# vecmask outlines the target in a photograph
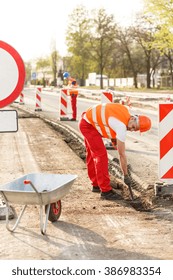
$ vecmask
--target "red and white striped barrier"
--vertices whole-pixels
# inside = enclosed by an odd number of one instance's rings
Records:
[[[67,120],[69,119],[67,115],[68,98],[68,89],[61,89],[60,102],[60,120]]]
[[[24,104],[24,96],[23,92],[21,92],[19,98],[20,96],[20,99],[19,104],[22,105]]]
[[[131,101],[129,96],[126,96],[125,99],[121,99],[119,103],[123,105],[128,105],[126,106],[132,107]]]
[[[122,98],[119,102],[120,104],[125,105],[125,102]]]
[[[113,92],[109,91],[102,91],[101,98],[101,103],[112,103],[113,101]]]
[[[126,96],[126,100],[127,106],[131,107],[132,106],[131,103],[130,96]]]
[[[36,91],[36,106],[35,111],[42,111],[41,104],[41,94],[42,88],[40,87],[38,87]]]
[[[159,159],[159,173],[160,179],[165,180],[173,180],[173,103],[166,103],[162,104],[159,104],[159,148],[160,152]]]
[[[167,95],[166,100],[166,102],[171,102],[171,98],[170,95]]]

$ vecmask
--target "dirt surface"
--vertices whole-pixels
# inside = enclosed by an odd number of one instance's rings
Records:
[[[68,145],[71,141],[67,139],[67,136],[55,130],[41,119],[30,117],[26,114],[19,112],[19,131],[16,133],[11,133],[1,134],[0,141],[1,148],[0,175],[0,181],[2,185],[26,174],[39,172],[48,173],[65,174],[69,173],[79,175],[74,183],[69,194],[62,199],[62,213],[59,220],[54,223],[48,222],[47,231],[46,235],[40,234],[39,215],[39,206],[28,206],[20,223],[15,232],[11,233],[6,230],[4,219],[0,221],[1,244],[0,249],[0,259],[86,259],[169,259],[173,260],[173,201],[171,197],[167,198],[155,198],[153,186],[148,186],[147,190],[141,190],[138,185],[133,189],[135,198],[138,197],[139,205],[140,206],[137,210],[131,202],[128,190],[120,181],[111,176],[112,183],[118,193],[122,196],[122,200],[114,202],[100,200],[100,194],[91,192],[91,187],[82,153],[80,147],[77,155]],[[21,208],[21,206],[16,205],[12,205],[17,214]],[[141,168],[141,174],[143,174],[143,168]],[[13,223],[15,219],[10,221]]]

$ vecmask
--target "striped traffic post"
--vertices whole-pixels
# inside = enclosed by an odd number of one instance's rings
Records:
[[[68,117],[67,114],[68,98],[68,89],[61,89],[60,100],[60,120],[65,121],[70,119]]]
[[[126,96],[126,100],[127,106],[131,107],[132,106],[131,103],[130,96]]]
[[[24,104],[24,96],[23,92],[21,92],[19,98],[20,96],[19,104],[22,105]]]
[[[130,96],[126,96],[125,99],[121,99],[120,102],[120,104],[129,106],[131,109],[132,106],[130,98]]]
[[[35,111],[42,111],[41,104],[41,92],[42,88],[40,87],[39,86],[36,90],[36,106]]]
[[[163,182],[167,182],[156,188],[156,192],[162,194],[169,193],[173,193],[173,103],[162,103],[164,104],[159,104],[159,179]]]
[[[166,100],[166,102],[171,102],[171,98],[170,95],[167,95]]]
[[[101,103],[112,103],[113,101],[113,92],[108,90],[109,91],[102,91],[101,98]]]

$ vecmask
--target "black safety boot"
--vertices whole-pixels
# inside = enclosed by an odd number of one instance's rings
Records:
[[[111,190],[107,192],[102,192],[101,195],[101,199],[108,200],[120,200],[123,198],[118,194],[116,193]]]
[[[100,187],[98,186],[93,186],[92,191],[92,192],[99,193],[100,193]]]

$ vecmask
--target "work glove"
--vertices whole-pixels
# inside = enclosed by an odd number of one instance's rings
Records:
[[[132,182],[130,176],[128,174],[124,176],[124,182],[127,186],[131,186]]]

